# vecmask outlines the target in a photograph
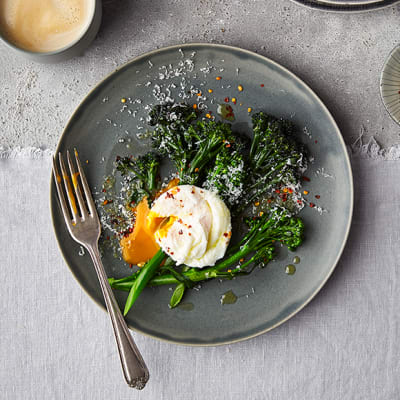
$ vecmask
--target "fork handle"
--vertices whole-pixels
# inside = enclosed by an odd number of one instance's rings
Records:
[[[86,247],[93,261],[103,294],[108,312],[111,318],[113,328],[116,340],[123,371],[126,381],[129,386],[140,390],[144,388],[149,378],[149,372],[145,363],[130,333],[108,281],[100,256],[97,244]]]

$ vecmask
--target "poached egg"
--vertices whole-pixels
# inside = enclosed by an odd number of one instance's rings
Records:
[[[156,199],[147,216],[147,231],[154,232],[154,238],[156,242],[162,249],[167,254],[179,265],[184,264],[188,266],[201,268],[207,266],[213,266],[217,260],[224,256],[231,237],[231,220],[230,211],[216,193],[191,185],[184,185],[171,188]]]

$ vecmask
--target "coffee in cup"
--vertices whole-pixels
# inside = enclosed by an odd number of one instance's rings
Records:
[[[63,48],[77,41],[87,30],[92,18],[94,10],[94,0],[0,0],[0,31],[5,38],[16,46],[25,50],[42,53],[53,52]]]

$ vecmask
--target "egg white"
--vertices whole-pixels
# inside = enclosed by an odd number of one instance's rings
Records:
[[[155,238],[160,247],[179,265],[183,264],[200,268],[214,265],[216,261],[224,256],[231,236],[231,218],[229,210],[221,199],[213,192],[190,185],[181,185],[173,188],[162,194],[154,203],[148,217],[148,223],[151,224],[154,218],[169,218],[168,222],[160,227],[155,233]]]

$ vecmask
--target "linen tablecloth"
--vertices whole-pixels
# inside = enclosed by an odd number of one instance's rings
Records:
[[[301,312],[277,329],[256,338],[236,344],[209,348],[196,348],[173,345],[134,333],[135,339],[149,367],[151,378],[146,388],[141,392],[128,388],[124,382],[108,316],[84,293],[63,261],[52,230],[49,208],[50,153],[32,149],[14,152],[3,149],[0,161],[0,239],[0,279],[2,286],[0,297],[1,324],[0,329],[0,397],[6,399],[155,399],[163,400],[212,399],[289,399],[306,400],[369,399],[395,400],[400,398],[400,261],[399,238],[400,216],[400,165],[398,148],[383,152],[373,143],[353,150],[352,160],[355,188],[355,207],[353,223],[347,246],[334,274],[316,298]]]

